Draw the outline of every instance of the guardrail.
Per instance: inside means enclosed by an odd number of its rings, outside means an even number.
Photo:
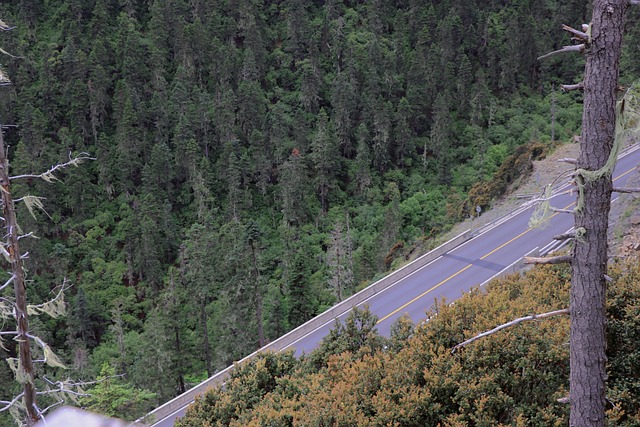
[[[392,273],[370,285],[366,288],[332,307],[321,314],[303,324],[225,369],[221,371],[179,396],[164,404],[135,422],[135,425],[151,425],[161,420],[194,401],[196,396],[204,393],[207,389],[217,386],[222,385],[236,365],[244,362],[254,357],[261,352],[268,351],[280,351],[285,349],[293,343],[317,329],[333,321],[376,294],[383,291],[402,279],[427,265],[449,251],[455,248],[473,237],[471,230],[467,230],[462,233]]]

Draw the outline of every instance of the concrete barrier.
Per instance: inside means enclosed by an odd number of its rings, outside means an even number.
[[[196,396],[204,393],[207,389],[222,385],[235,366],[251,359],[261,352],[270,351],[278,352],[285,349],[301,338],[328,323],[333,321],[376,294],[383,291],[402,279],[422,268],[473,237],[470,229],[462,233],[404,266],[336,305],[244,358],[235,364],[221,371],[179,396],[164,404],[135,422],[135,425],[148,426],[160,421],[178,410],[194,401]]]

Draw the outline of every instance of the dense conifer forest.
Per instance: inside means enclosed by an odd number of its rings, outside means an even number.
[[[72,285],[66,296],[68,315],[59,320],[33,319],[32,326],[69,365],[65,375],[83,379],[123,372],[122,391],[139,397],[111,414],[131,418],[172,397],[355,292],[384,271],[398,266],[456,221],[467,218],[478,204],[484,208],[529,169],[531,159],[580,133],[580,93],[559,93],[558,84],[579,82],[583,67],[580,55],[538,62],[537,56],[569,43],[559,29],[562,23],[578,25],[589,20],[585,1],[361,0],[219,0],[103,0],[57,1],[11,0],[0,3],[0,17],[16,29],[1,34],[1,48],[17,58],[1,55],[0,64],[13,84],[0,90],[1,123],[17,125],[4,131],[14,174],[38,172],[83,151],[97,159],[59,175],[61,182],[16,182],[14,193],[44,196],[45,213],[18,212],[21,226],[40,239],[25,241],[30,299],[43,302],[66,277]],[[631,83],[640,73],[640,43],[625,43],[622,83]],[[0,366],[3,400],[17,391],[11,371]],[[638,41],[637,11],[631,11],[627,38]],[[98,397],[84,404],[109,413]],[[6,341],[1,356],[15,354],[15,344]],[[94,396],[109,396],[102,388]]]

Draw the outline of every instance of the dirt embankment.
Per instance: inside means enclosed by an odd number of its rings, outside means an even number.
[[[453,237],[467,229],[480,227],[505,215],[520,206],[532,197],[541,196],[546,184],[555,184],[567,181],[574,166],[568,163],[559,161],[560,159],[571,158],[575,159],[579,153],[579,145],[575,143],[568,143],[558,147],[544,159],[533,162],[533,171],[529,177],[520,183],[519,187],[510,189],[506,195],[493,203],[491,208],[472,221],[468,220],[456,225],[443,237],[443,241]],[[611,255],[617,257],[630,255],[631,253],[640,252],[640,193],[636,194],[622,194],[612,205],[610,217],[609,243]],[[629,181],[626,187],[640,187],[640,171],[636,171]]]

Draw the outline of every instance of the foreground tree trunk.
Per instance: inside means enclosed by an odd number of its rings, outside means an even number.
[[[576,210],[575,229],[585,231],[576,240],[572,262],[570,357],[570,427],[605,426],[606,343],[605,338],[605,277],[607,265],[607,232],[612,184],[610,173],[598,179],[593,181],[577,177],[585,184],[582,199],[578,205],[584,208]],[[606,164],[614,142],[616,115],[616,93],[618,85],[618,74],[624,22],[628,0],[594,0],[591,33],[591,41],[585,49],[586,61],[584,85],[584,104],[580,154],[577,167],[589,171],[599,170]]]
[[[23,401],[27,415],[25,421],[27,426],[33,426],[40,417],[36,405],[36,392],[34,387],[33,364],[31,355],[28,320],[25,279],[19,246],[18,230],[14,202],[10,189],[9,166],[3,139],[2,126],[0,126],[0,176],[1,196],[7,241],[5,246],[9,256],[13,278],[15,301],[14,307],[17,326],[17,335],[15,339],[19,344],[19,358],[17,378],[23,385]]]

